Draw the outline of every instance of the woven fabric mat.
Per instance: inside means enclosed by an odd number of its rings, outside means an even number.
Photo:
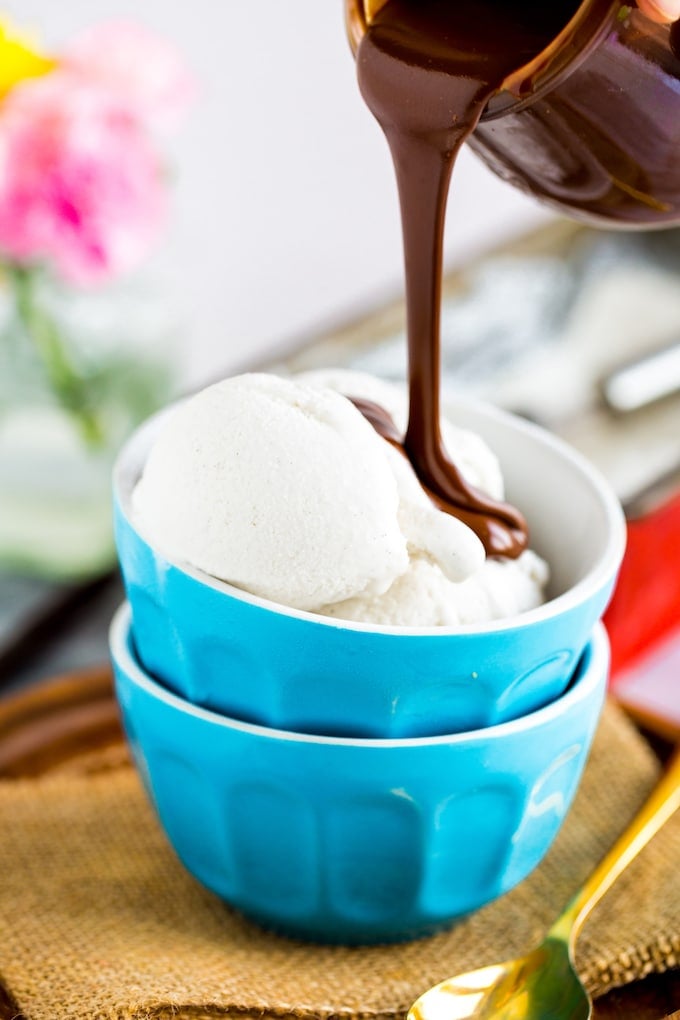
[[[148,805],[136,775],[122,755],[92,756],[78,767],[40,779],[0,782],[0,978],[27,1020],[135,1020],[220,1017],[231,1013],[328,1018],[390,1018],[400,1016],[423,990],[451,974],[519,954],[533,945],[646,798],[659,773],[653,755],[622,713],[611,704],[605,710],[579,794],[558,839],[542,865],[515,890],[443,935],[401,945],[366,948],[321,947],[290,941],[259,930],[198,885],[175,859]],[[680,965],[680,816],[673,818],[599,905],[580,938],[577,964],[589,988],[595,995],[649,973]]]

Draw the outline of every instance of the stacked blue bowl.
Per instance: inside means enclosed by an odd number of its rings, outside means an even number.
[[[534,548],[550,563],[554,587],[546,604],[510,620],[462,629],[409,630],[352,623],[285,608],[238,590],[182,563],[170,561],[136,523],[130,498],[163,415],[142,426],[121,453],[115,475],[117,543],[128,599],[112,623],[111,646],[119,701],[132,752],[161,823],[182,862],[205,886],[254,920],[284,934],[317,941],[359,944],[409,939],[434,932],[507,892],[535,868],[551,845],[570,807],[589,751],[606,690],[609,646],[599,620],[610,597],[623,551],[625,530],[618,502],[590,465],[559,441],[523,421],[483,405],[460,402],[457,422],[483,436],[503,462],[510,500],[534,511],[528,515]]]

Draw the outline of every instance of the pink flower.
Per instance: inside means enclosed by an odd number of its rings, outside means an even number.
[[[164,213],[164,189],[161,163],[149,136],[126,100],[119,99],[111,90],[85,81],[82,77],[67,70],[59,70],[39,79],[26,82],[11,90],[0,107],[0,247],[6,256],[24,264],[46,261],[67,281],[81,285],[96,283],[139,264],[154,238]]]
[[[123,101],[127,101],[139,116],[159,128],[173,127],[185,111],[194,93],[194,84],[179,53],[169,41],[156,36],[142,26],[132,22],[114,21],[93,26],[82,33],[61,53],[60,60],[62,65],[109,89]]]

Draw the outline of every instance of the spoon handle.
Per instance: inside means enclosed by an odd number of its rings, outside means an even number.
[[[677,748],[666,771],[640,811],[603,859],[551,928],[550,936],[564,940],[572,946],[588,915],[625,869],[680,806],[680,748]]]

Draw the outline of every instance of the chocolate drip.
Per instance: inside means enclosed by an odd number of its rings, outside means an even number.
[[[387,0],[367,29],[356,54],[361,93],[384,130],[392,153],[400,198],[405,260],[409,377],[409,423],[402,445],[425,489],[441,508],[465,521],[478,534],[489,554],[515,558],[528,546],[527,526],[521,514],[509,505],[492,501],[465,482],[443,447],[439,419],[440,359],[440,311],[444,220],[451,172],[459,149],[474,130],[490,97],[501,87],[505,78],[541,52],[559,32],[579,4],[572,0],[510,2],[504,0]],[[367,415],[380,432],[384,422],[372,407]]]
[[[441,466],[433,459],[443,473],[444,487],[438,478],[424,479],[420,473],[421,484],[432,501],[442,510],[455,516],[471,528],[481,540],[488,555],[516,556],[524,549],[527,531],[526,524],[521,514],[509,504],[493,500],[474,486],[468,483],[447,455],[440,440],[439,448],[443,453],[446,461]],[[380,435],[406,457],[417,471],[404,440],[388,412],[377,403],[356,397],[349,397],[351,401]],[[445,495],[441,494],[445,485]]]
[[[402,437],[391,415],[380,405],[374,402],[360,397],[348,396],[348,398],[362,414],[373,427],[378,434],[406,456],[406,452],[403,444]]]

